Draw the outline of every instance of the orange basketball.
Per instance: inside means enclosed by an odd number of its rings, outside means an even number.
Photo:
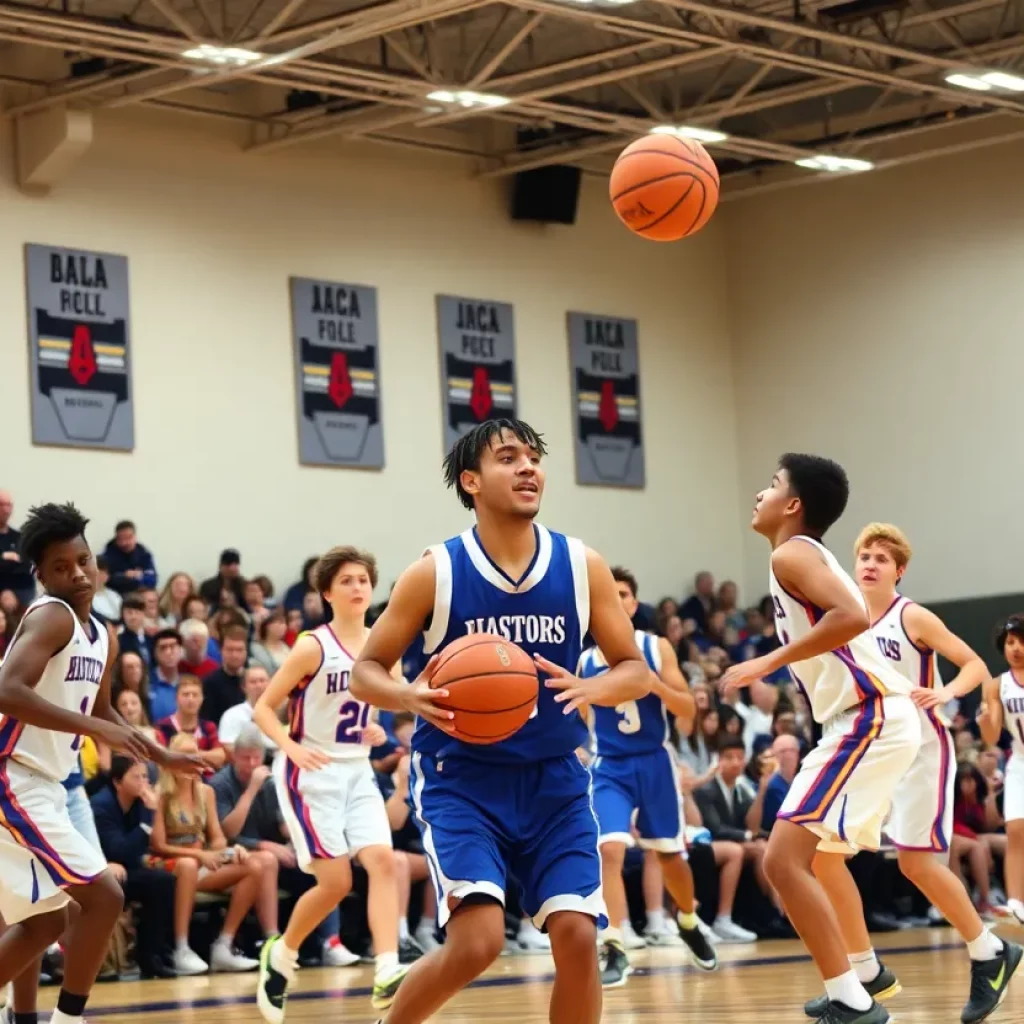
[[[519,647],[497,635],[476,633],[457,639],[444,648],[430,684],[432,688],[443,688],[449,692],[448,700],[436,702],[436,706],[456,712],[453,723],[460,739],[476,744],[491,744],[510,737],[524,725],[536,706],[538,694],[538,673],[532,658]]]
[[[664,242],[675,241],[696,233],[705,225],[715,211],[719,195],[719,174],[713,161],[700,142],[671,135],[649,135],[632,142],[617,158],[610,177],[610,197],[616,214],[631,231],[647,239]]]

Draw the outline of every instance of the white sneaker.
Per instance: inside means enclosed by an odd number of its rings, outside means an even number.
[[[626,921],[621,928],[622,940],[624,948],[628,950],[632,950],[646,948],[647,944],[645,938],[637,934],[630,921]]]
[[[661,921],[659,927],[649,927],[644,933],[649,946],[675,947],[683,945],[683,941],[675,924],[666,918]]]
[[[176,948],[173,957],[173,965],[178,975],[196,975],[206,973],[209,969],[208,964],[199,957],[191,948],[187,946],[183,948]]]
[[[425,929],[417,929],[414,938],[416,942],[426,954],[442,946],[435,937],[433,928]]]
[[[350,950],[340,942],[332,945],[326,942],[322,945],[321,958],[322,966],[345,967],[360,963],[359,955]]]
[[[756,934],[739,926],[730,918],[719,917],[713,924],[712,930],[718,942],[729,944],[754,943],[758,938]]]
[[[526,927],[521,927],[517,937],[517,943],[520,949],[529,952],[546,952],[551,950],[550,938],[535,927],[531,925]]]
[[[255,970],[259,967],[259,961],[243,956],[236,952],[224,942],[218,940],[211,948],[211,956],[210,969],[219,972],[245,972]]]

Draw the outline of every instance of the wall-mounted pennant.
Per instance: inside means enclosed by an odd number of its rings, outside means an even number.
[[[568,316],[569,347],[574,391],[575,454],[578,483],[614,485],[641,488],[646,484],[639,382],[637,323],[633,320],[570,312]]]
[[[363,468],[383,468],[384,462],[378,347],[379,343],[376,288],[295,277],[290,278],[294,353],[296,368],[297,402],[300,463],[310,465],[343,466]]]
[[[27,305],[31,371],[32,443],[38,444],[131,451],[134,447],[134,416],[131,381],[129,291],[127,258],[118,255],[28,243],[25,248]]]
[[[437,295],[437,308],[441,361],[441,382],[443,407],[445,414],[444,441],[447,452],[459,437],[483,420],[516,416],[515,341],[513,307],[508,303]]]

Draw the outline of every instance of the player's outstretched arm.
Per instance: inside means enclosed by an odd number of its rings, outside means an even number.
[[[678,731],[685,736],[690,736],[696,712],[695,702],[690,692],[690,688],[679,666],[678,657],[670,642],[664,636],[657,639],[662,669],[652,682],[651,692],[660,698],[667,708],[676,718]]]
[[[420,677],[408,685],[394,677],[391,673],[433,612],[435,589],[435,573],[433,557],[428,554],[405,570],[395,585],[385,610],[375,623],[354,665],[350,686],[352,696],[385,710],[406,710],[449,732],[454,713],[437,707],[434,701],[448,697],[448,690],[430,689],[429,682],[437,663],[437,655],[431,658]]]
[[[1004,717],[1003,706],[1000,694],[1000,678],[991,678],[985,681],[982,702],[977,719],[979,728],[982,738],[986,745],[993,746],[998,744],[1004,725]]]
[[[961,670],[958,675],[947,684],[932,690],[916,689],[912,695],[919,706],[930,707],[963,697],[982,685],[989,676],[987,667],[981,657],[960,638],[951,632],[935,613],[915,604],[909,604],[904,611],[904,625],[911,639],[915,644],[933,649]]]

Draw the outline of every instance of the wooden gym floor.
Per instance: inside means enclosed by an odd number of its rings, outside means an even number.
[[[632,954],[634,973],[624,988],[606,991],[603,1020],[631,1024],[689,1021],[698,1024],[807,1022],[801,1011],[803,1000],[819,992],[819,979],[801,945],[793,940],[720,948],[720,971],[706,976],[684,963],[682,948],[639,950]],[[88,1020],[156,1024],[255,1024],[261,1021],[252,999],[255,974],[97,985],[86,1015]],[[952,929],[944,928],[877,935],[879,952],[903,983],[903,992],[887,1004],[896,1024],[956,1024],[968,993],[969,971],[967,955]],[[431,1020],[439,1024],[546,1024],[552,965],[546,953],[502,957],[484,977]],[[377,1019],[369,1004],[370,967],[304,970],[288,1005],[288,1024],[328,1021],[332,1024],[369,1024]],[[1024,1019],[1024,967],[1020,969],[1002,1006],[991,1017],[992,1024],[1016,1024]],[[41,1009],[53,1003],[55,988],[41,992]],[[1021,941],[1021,930],[999,928],[999,934]]]

